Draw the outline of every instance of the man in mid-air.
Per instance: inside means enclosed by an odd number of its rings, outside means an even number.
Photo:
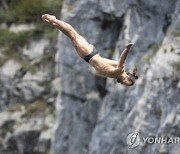
[[[128,52],[133,44],[134,43],[130,43],[126,44],[125,48],[120,57],[119,61],[112,60],[105,58],[101,57],[97,50],[93,45],[89,43],[80,35],[79,35],[71,25],[65,22],[58,20],[55,16],[47,14],[41,15],[43,20],[51,24],[56,27],[67,36],[70,38],[75,48],[78,55],[87,62],[91,64],[96,70],[99,73],[104,76],[112,78],[117,79],[117,82],[119,82],[124,85],[128,86],[132,86],[134,83],[135,79],[139,78],[138,77],[136,73],[137,69],[135,68],[132,73],[126,72],[124,66],[124,65]]]

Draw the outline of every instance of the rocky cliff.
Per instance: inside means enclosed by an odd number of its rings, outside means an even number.
[[[1,45],[0,50],[0,86],[1,84],[0,91],[0,154],[26,154],[24,153],[43,154],[50,152],[51,138],[53,133],[53,129],[55,116],[55,110],[54,103],[56,99],[60,86],[59,85],[59,71],[57,71],[59,67],[56,64],[54,60],[56,49],[51,47],[56,45],[57,36],[56,38],[52,40],[47,38],[44,38],[34,41],[31,39],[21,47],[18,43],[17,48],[7,50],[8,46]],[[5,25],[7,29],[11,30],[15,28],[17,35],[21,34],[30,29],[30,26],[26,24],[27,25],[13,25],[9,27]],[[0,31],[4,31],[5,29],[1,27]],[[26,27],[28,30],[26,30],[21,27]],[[12,31],[10,35],[15,35]],[[1,36],[0,40],[2,40],[4,36]],[[17,32],[17,29],[20,29],[20,32]]]
[[[57,9],[59,14],[60,6],[60,0],[46,0],[41,1],[33,0],[32,1],[26,0],[16,0],[12,1],[0,0],[0,154],[50,154],[51,140],[55,118],[55,101],[60,88],[59,67],[55,60],[55,55],[57,50],[56,46],[58,33],[59,31],[41,21],[41,15],[48,10],[55,10],[51,13],[55,14]],[[52,1],[53,1],[53,4],[49,5]],[[6,2],[7,7],[4,6]]]
[[[180,1],[176,0],[163,1],[149,0],[145,1],[139,0],[112,0],[80,0],[76,1],[68,0],[64,0],[63,7],[61,13],[61,20],[68,22],[82,35],[91,43],[97,47],[101,55],[105,57],[117,60],[124,46],[125,42],[133,42],[135,43],[130,52],[126,64],[127,69],[131,69],[135,63],[139,69],[140,78],[133,87],[125,87],[112,80],[101,77],[93,73],[91,66],[78,57],[69,39],[60,33],[59,37],[57,58],[61,67],[60,76],[61,74],[61,92],[56,103],[56,109],[57,115],[55,127],[55,134],[53,138],[52,153],[55,154],[126,154],[159,154],[180,154],[180,143],[162,144],[141,144],[137,147],[133,149],[128,148],[126,141],[126,136],[130,133],[138,131],[141,137],[151,136],[155,137],[159,136],[176,137],[180,137],[180,80],[180,50],[179,46],[180,42]]]
[[[130,70],[134,67],[134,63],[138,67],[140,76],[136,83],[133,87],[125,87],[119,84],[114,80],[101,77],[96,74],[91,66],[78,57],[69,39],[60,32],[57,42],[57,37],[58,31],[43,23],[40,19],[41,14],[46,13],[57,14],[61,7],[61,1],[57,0],[23,0],[5,1],[0,0],[0,114],[0,154],[114,154],[180,154],[180,141],[176,143],[152,143],[155,137],[165,137],[169,139],[179,139],[180,135],[180,52],[179,46],[180,42],[180,0],[149,0],[145,1],[139,0],[75,0],[64,0],[61,12],[61,20],[68,22],[83,36],[91,43],[97,47],[101,55],[108,58],[118,60],[126,42],[135,42],[128,56],[126,64],[126,68]],[[128,134],[138,132],[141,142],[138,146],[132,149],[128,147],[126,139]],[[143,144],[143,138],[149,137],[149,141]],[[2,6],[2,1],[7,2],[7,7]],[[54,112],[56,109],[56,117]]]

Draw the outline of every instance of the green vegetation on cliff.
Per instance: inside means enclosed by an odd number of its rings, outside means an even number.
[[[39,22],[41,15],[48,12],[48,13],[53,14],[57,16],[59,16],[59,11],[61,7],[62,3],[62,0],[12,0],[14,1],[9,1],[8,6],[8,10],[2,10],[4,9],[0,8],[0,22],[4,23],[3,22],[11,24],[12,23],[26,23],[35,22]]]
[[[41,38],[57,39],[58,30],[42,21],[41,19],[41,15],[45,13],[53,14],[57,16],[57,18],[60,14],[60,11],[62,3],[62,0],[17,0],[9,1],[11,0],[7,1],[8,9],[3,9],[3,7],[0,7],[0,25],[4,24],[7,26],[0,26],[0,38],[1,54],[0,58],[1,62],[0,65],[1,65],[10,58],[21,59],[21,52],[20,48],[21,48],[26,44],[32,40],[38,40]],[[10,26],[14,23],[16,27],[17,26],[21,24],[26,24],[26,25],[30,24],[34,25],[34,27],[24,31],[16,32],[10,30]]]

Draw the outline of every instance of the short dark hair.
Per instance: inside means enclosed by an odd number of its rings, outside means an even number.
[[[136,79],[138,79],[138,75],[134,72],[133,73],[127,72],[127,74],[129,77],[133,84],[132,85],[134,84]]]
[[[135,77],[135,79],[138,79],[138,70],[136,66],[135,66],[132,72],[133,77]]]
[[[132,83],[131,86],[134,85],[135,82],[134,77],[133,79],[130,75],[129,77]]]
[[[136,79],[138,79],[137,70],[137,68],[135,67],[132,72],[133,73],[127,72],[127,76],[128,75],[130,80],[132,81],[132,85],[131,86],[134,84]],[[117,82],[123,84],[123,81],[121,76],[120,75],[117,79]]]
[[[120,75],[117,79],[117,82],[123,84],[122,77]]]

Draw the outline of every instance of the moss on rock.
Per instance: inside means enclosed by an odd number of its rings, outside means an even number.
[[[1,135],[4,139],[5,138],[8,132],[12,132],[13,131],[13,127],[15,123],[15,121],[13,120],[8,120],[10,121],[5,121],[5,122],[0,128],[0,137]]]
[[[41,100],[38,100],[26,106],[26,110],[25,114],[22,115],[23,118],[29,118],[39,116],[44,116],[49,114],[53,114],[54,110],[54,106],[49,104],[48,104],[45,102]]]

